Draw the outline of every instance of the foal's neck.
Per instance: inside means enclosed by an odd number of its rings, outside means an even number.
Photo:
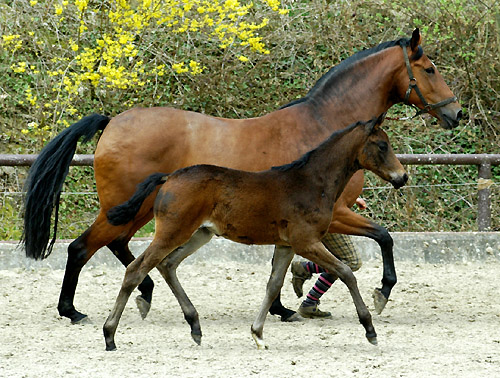
[[[350,179],[355,172],[362,168],[358,161],[358,156],[367,139],[367,135],[363,131],[364,124],[354,124],[342,131],[335,133],[317,148],[310,152],[309,160],[303,168],[302,173],[306,178],[307,182],[315,183],[323,188],[323,192],[335,201],[341,194]]]

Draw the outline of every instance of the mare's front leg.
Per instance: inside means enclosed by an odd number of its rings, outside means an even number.
[[[393,240],[389,233],[385,228],[362,216],[354,212],[345,206],[335,206],[334,213],[334,217],[328,231],[331,233],[338,233],[352,235],[364,236],[372,239],[376,241],[380,247],[383,261],[383,269],[382,288],[375,288],[373,295],[375,309],[378,314],[382,312],[386,305],[392,289],[396,285],[397,279],[393,254]]]
[[[188,297],[178,279],[176,272],[178,265],[187,257],[194,253],[202,246],[210,241],[213,236],[212,232],[205,228],[199,228],[189,241],[169,254],[157,267],[157,268],[171,289],[179,304],[183,312],[185,318],[191,328],[191,335],[194,341],[200,346],[202,335],[198,312]]]
[[[337,276],[345,283],[349,290],[357,311],[359,320],[365,329],[367,338],[369,342],[375,345],[377,344],[377,336],[374,327],[373,327],[371,315],[362,298],[359,292],[356,279],[351,269],[332,254],[331,254],[321,242],[317,242],[312,245],[305,247],[291,245],[295,252],[305,258],[310,260],[324,268],[330,273]]]
[[[273,258],[271,274],[266,289],[266,294],[258,314],[254,322],[251,327],[251,332],[258,349],[267,349],[263,339],[263,329],[266,316],[270,308],[272,303],[277,296],[283,284],[286,272],[293,258],[294,253],[290,247],[276,246]]]

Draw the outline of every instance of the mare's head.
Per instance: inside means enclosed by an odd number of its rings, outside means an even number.
[[[357,159],[362,168],[370,170],[385,180],[388,181],[397,189],[403,186],[408,181],[408,176],[404,168],[396,156],[392,148],[387,135],[380,127],[385,117],[385,113],[360,126],[367,137],[365,144],[359,152]]]
[[[450,129],[458,126],[462,113],[461,107],[456,98],[431,60],[425,55],[421,46],[421,36],[418,28],[413,31],[411,39],[407,40],[401,40],[401,45],[405,62],[405,68],[399,76],[399,81],[398,86],[400,94],[405,103],[413,105],[421,109],[418,114],[427,112],[439,120],[442,127],[446,129]]]

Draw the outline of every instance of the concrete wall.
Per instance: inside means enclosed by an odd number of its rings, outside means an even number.
[[[400,260],[413,261],[417,263],[450,263],[476,261],[500,260],[500,232],[452,233],[417,233],[395,232],[391,234],[394,240],[394,257],[396,261]],[[189,264],[202,262],[235,260],[250,263],[269,263],[272,258],[273,246],[247,246],[235,243],[217,237],[183,262]],[[26,258],[22,249],[14,242],[0,242],[0,269],[24,268],[29,269],[44,267],[55,269],[64,269],[66,261],[68,241],[61,241],[56,244],[53,252],[46,260],[36,261]],[[370,239],[359,237],[353,237],[355,244],[359,250],[364,261],[375,259],[381,260],[380,250],[377,244]],[[94,255],[88,265],[93,266],[103,265],[114,266],[120,266],[119,262],[107,248],[103,248]],[[142,252],[149,244],[150,240],[137,239],[131,242],[131,249],[136,256]]]

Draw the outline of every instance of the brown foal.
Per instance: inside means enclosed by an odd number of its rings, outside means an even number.
[[[209,165],[198,165],[181,169],[169,175],[159,173],[151,175],[141,185],[129,201],[108,211],[108,221],[115,226],[133,222],[145,199],[155,190],[156,186],[163,183],[156,197],[154,208],[156,227],[154,239],[148,248],[128,266],[122,286],[113,309],[103,327],[107,351],[116,349],[114,337],[122,312],[130,295],[152,269],[156,267],[170,285],[167,268],[163,262],[171,252],[184,245],[200,230],[206,229],[210,232],[236,242],[247,244],[275,244],[277,248],[273,269],[267,287],[265,298],[258,315],[251,328],[252,335],[259,349],[265,347],[262,335],[266,314],[282,286],[286,271],[295,253],[315,262],[340,278],[348,287],[356,308],[360,322],[365,328],[366,336],[371,343],[376,344],[377,340],[370,314],[360,295],[354,275],[350,269],[327,250],[321,242],[321,238],[326,234],[332,221],[332,211],[335,203],[354,173],[360,169],[369,169],[398,188],[407,183],[407,174],[393,152],[386,134],[379,126],[384,115],[367,122],[359,122],[333,134],[318,147],[290,164],[259,172],[250,172]],[[201,342],[201,332],[198,316],[184,312],[195,341]],[[185,298],[176,295],[183,310],[190,305],[183,302]]]

